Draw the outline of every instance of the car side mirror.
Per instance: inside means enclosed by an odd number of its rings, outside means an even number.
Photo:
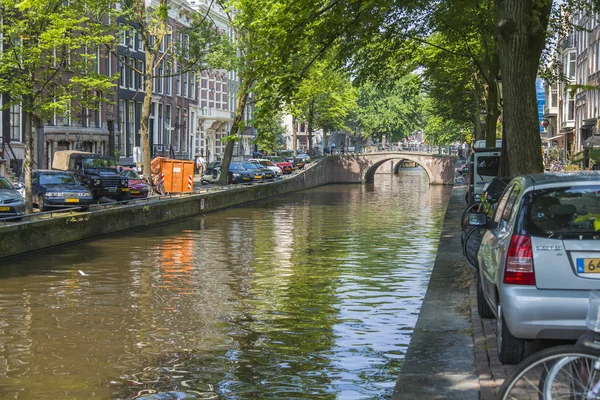
[[[487,217],[486,213],[478,212],[474,212],[476,213],[470,213],[468,217],[468,225],[471,226],[476,226],[485,227],[487,224]]]

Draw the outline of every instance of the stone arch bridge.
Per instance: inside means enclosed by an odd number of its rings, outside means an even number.
[[[430,184],[435,184],[450,185],[454,184],[455,165],[457,160],[457,156],[414,152],[392,151],[390,152],[381,152],[337,155],[328,157],[328,181],[331,183],[368,183],[373,182],[376,170],[386,162],[393,161],[395,165],[394,171],[396,171],[401,161],[405,160],[413,162],[422,167],[428,175]]]

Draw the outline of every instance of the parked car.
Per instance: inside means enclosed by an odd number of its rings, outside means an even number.
[[[289,162],[279,156],[272,156],[268,158],[276,165],[282,169],[284,175],[285,174],[291,174],[293,171],[293,165]]]
[[[248,161],[250,162],[257,163],[263,166],[264,167],[268,168],[275,173],[275,177],[280,176],[283,174],[283,170],[279,167],[272,161],[267,159],[249,159]]]
[[[122,169],[120,175],[128,179],[128,185],[130,196],[130,198],[147,198],[149,190],[148,186],[145,181],[141,178],[135,169],[127,167]]]
[[[114,159],[110,157],[86,152],[76,151],[65,150],[55,152],[52,167],[53,170],[69,171],[74,173],[77,180],[85,185],[90,191],[95,199],[102,197],[108,197],[120,201],[129,199],[129,195],[128,180],[120,175]]]
[[[238,163],[232,162],[229,167],[227,183],[235,184],[240,183],[252,183],[254,180],[254,173],[245,169]],[[210,162],[204,172],[201,182],[203,184],[214,183],[218,182],[221,172],[221,162]]]
[[[523,358],[525,341],[535,339],[575,339],[586,330],[585,321],[589,290],[600,290],[600,173],[549,173],[523,176],[511,180],[502,194],[491,219],[486,221],[486,212],[470,214],[469,225],[486,227],[477,256],[479,269],[477,289],[478,312],[482,318],[496,318],[498,356],[502,363],[518,363]]]
[[[297,156],[294,156],[293,151],[282,151],[278,154],[286,161],[287,161],[292,164],[294,170],[295,169],[301,169],[304,167],[305,163],[303,159]]]
[[[301,151],[297,151],[296,156],[296,158],[300,158],[306,164],[308,164],[311,160],[309,155]]]
[[[25,202],[23,198],[11,183],[5,177],[0,177],[0,218],[24,215],[25,211]]]
[[[73,173],[64,171],[46,170],[32,170],[32,198],[33,204],[37,206],[40,211],[47,211],[52,208],[76,207],[79,206],[86,210],[93,201],[91,192],[87,188],[77,181]]]
[[[275,173],[271,170],[257,163],[247,162],[242,162],[241,165],[244,168],[249,171],[254,171],[254,181],[258,181],[264,182],[267,180],[273,180],[275,177]]]

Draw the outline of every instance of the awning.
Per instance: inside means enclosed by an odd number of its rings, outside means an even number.
[[[600,149],[600,135],[593,135],[589,137],[583,142],[583,149],[586,150]]]
[[[546,142],[554,140],[558,140],[556,139],[564,137],[564,133],[560,134],[559,135],[547,138],[541,138],[542,141],[546,141]]]

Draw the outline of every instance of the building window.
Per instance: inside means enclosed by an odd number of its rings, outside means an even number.
[[[82,127],[88,127],[89,125],[89,109],[84,107],[81,107],[81,115],[80,122]]]
[[[188,82],[189,72],[187,72],[183,74],[183,97],[187,97],[188,95]]]
[[[567,76],[571,79],[575,79],[576,65],[576,53],[574,52],[570,52],[569,54],[569,58],[568,71]]]
[[[10,138],[11,142],[21,142],[21,108],[19,104],[10,106]]]
[[[132,89],[136,89],[135,84],[136,86],[136,73],[135,68],[136,64],[136,60],[130,57],[129,62],[129,69],[128,67],[129,72],[128,77],[129,75],[129,87]]]
[[[567,111],[567,118],[565,118],[569,121],[573,121],[575,118],[575,101],[574,97],[570,96],[569,97]]]
[[[69,106],[68,105],[65,111],[64,110],[63,119],[63,125],[66,126],[70,126],[71,124],[71,107]]]
[[[144,91],[145,90],[144,86],[145,70],[144,61],[142,60],[138,60],[137,63],[137,67],[138,71],[137,78],[138,78],[136,83],[137,89],[138,90]]]
[[[166,144],[170,144],[171,142],[170,138],[173,127],[171,127],[171,105],[166,103],[165,108],[165,123],[167,131],[167,139]]]
[[[144,51],[145,49],[143,40],[142,36],[142,32],[141,29],[138,29],[137,32],[137,47],[138,51]]]
[[[188,129],[188,111],[187,109],[183,109],[182,130],[182,136],[181,134],[182,140],[181,142],[182,146],[182,150],[183,152],[187,151],[187,143],[188,137],[187,133]]]
[[[100,128],[101,126],[102,101],[98,101],[97,103],[97,107],[94,113],[94,124],[96,128]],[[97,98],[102,98],[102,93],[97,93]]]
[[[177,149],[177,151],[181,151],[180,145],[181,135],[181,128],[182,130],[181,123],[181,109],[180,107],[176,107],[176,115],[175,126],[177,130],[175,146]]]
[[[556,85],[552,85],[551,87],[550,100],[550,106],[551,108],[555,108],[558,107],[558,90]]]
[[[126,87],[126,78],[127,76],[126,73],[125,58],[126,57],[123,56],[119,57],[119,75],[120,73],[119,80],[119,85],[122,89]]]
[[[128,106],[128,137],[127,156],[132,155],[133,151],[133,146],[135,138],[134,139],[135,129],[135,101],[129,101]]]
[[[172,77],[172,68],[171,66],[167,64],[166,68],[165,81],[165,89],[166,95],[171,95]]]
[[[136,28],[130,27],[130,28],[128,32],[129,50],[134,51],[136,50],[136,46],[137,30]]]
[[[164,66],[164,60],[162,60],[159,64],[157,70],[158,68],[157,75],[157,93],[163,94],[163,86]]]
[[[120,27],[119,36],[119,45],[124,47],[127,46],[127,34],[128,30],[126,26],[121,25]]]
[[[123,142],[124,136],[125,138],[126,126],[126,114],[125,116],[126,108],[126,101],[124,100],[120,100],[119,103],[119,132],[120,130],[118,137],[123,139],[119,140],[119,144]],[[115,146],[115,148],[119,150],[120,152],[122,149],[120,145],[119,146]]]
[[[158,132],[159,144],[163,144],[163,104],[159,102],[158,107]],[[165,145],[168,143],[164,143]]]
[[[196,100],[196,73],[194,72],[191,73],[190,84],[191,84],[190,89],[190,99],[195,100]]]

